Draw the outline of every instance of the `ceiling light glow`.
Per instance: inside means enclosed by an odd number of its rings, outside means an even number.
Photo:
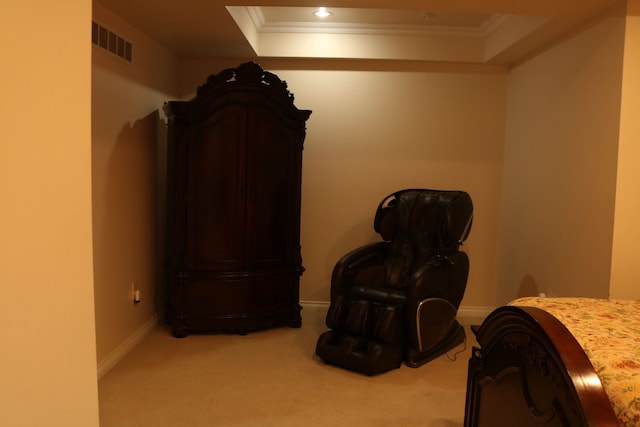
[[[323,18],[330,16],[332,14],[325,8],[327,7],[319,7],[319,9],[317,11],[313,12],[314,15],[318,17]]]

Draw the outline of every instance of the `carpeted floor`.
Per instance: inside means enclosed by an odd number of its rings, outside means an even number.
[[[300,329],[280,328],[245,335],[191,335],[183,339],[173,338],[166,327],[159,327],[99,381],[100,422],[102,427],[220,426],[224,427],[349,426],[394,426],[459,427],[463,425],[467,363],[474,340],[467,326],[467,343],[416,370],[406,366],[372,378],[324,364],[314,353],[317,337],[325,330],[324,319],[326,308],[311,306],[303,310],[303,325]]]

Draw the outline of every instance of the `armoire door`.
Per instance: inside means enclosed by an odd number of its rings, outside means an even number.
[[[301,143],[297,141],[295,135],[277,115],[267,108],[253,108],[248,117],[249,131],[247,143],[247,245],[246,249],[248,269],[255,270],[265,269],[286,270],[295,266],[297,245],[296,239],[297,219],[299,215],[300,183],[299,164],[301,160]]]
[[[230,271],[243,269],[246,228],[245,201],[246,184],[245,179],[245,143],[247,135],[246,108],[232,104],[215,111],[203,119],[189,125],[186,148],[188,162],[185,209],[187,243],[185,257],[187,271]]]

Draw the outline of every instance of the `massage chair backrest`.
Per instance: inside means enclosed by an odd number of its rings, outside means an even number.
[[[417,225],[420,229],[418,231],[429,233],[429,243],[434,249],[446,253],[455,252],[467,238],[471,229],[473,217],[473,205],[470,196],[465,191],[450,191],[419,189],[409,189],[396,192],[384,198],[378,206],[374,220],[374,229],[386,241],[392,241],[396,236],[396,232],[405,233]],[[411,213],[407,213],[408,208],[415,211]]]
[[[471,199],[467,193],[462,191],[444,191],[421,189],[407,189],[389,195],[379,204],[374,221],[374,228],[389,245],[388,257],[385,263],[387,270],[386,285],[395,288],[405,288],[407,281],[416,269],[428,262],[445,260],[447,255],[458,251],[459,247],[466,239],[470,231],[473,213],[473,207]]]

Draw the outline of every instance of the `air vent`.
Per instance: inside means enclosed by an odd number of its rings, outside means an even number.
[[[92,22],[92,43],[99,47],[104,49],[121,58],[129,62],[132,62],[132,44],[128,41],[106,28],[95,22]]]

